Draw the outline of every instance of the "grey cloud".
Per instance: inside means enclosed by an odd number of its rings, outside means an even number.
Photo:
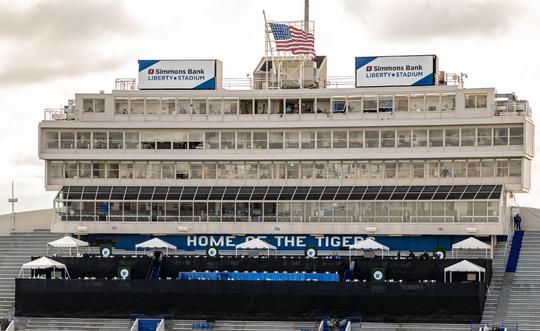
[[[445,37],[459,37],[490,36],[509,31],[520,16],[526,13],[525,3],[521,0],[406,0],[344,0],[349,13],[363,22],[367,31],[377,37],[392,41],[397,40],[414,40],[431,39]]]
[[[41,81],[84,74],[90,72],[114,69],[123,63],[121,53],[117,51],[115,55],[105,51],[107,43],[113,41],[115,37],[128,37],[138,30],[138,26],[120,2],[100,0],[87,1],[79,0],[62,1],[58,0],[41,0],[28,7],[14,9],[7,2],[0,9],[0,45],[6,46],[6,50],[0,58],[0,85],[10,85]]]

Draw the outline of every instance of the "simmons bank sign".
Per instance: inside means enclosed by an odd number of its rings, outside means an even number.
[[[356,77],[355,75],[355,87],[374,87],[397,86],[434,86],[437,66],[437,57],[434,55],[416,55],[414,56],[390,56],[368,57],[356,57],[355,62]]]
[[[139,60],[138,85],[139,89],[194,89],[198,90],[205,89],[215,89],[221,87],[221,62],[216,60]]]

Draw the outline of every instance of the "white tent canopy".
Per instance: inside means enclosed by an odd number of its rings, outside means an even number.
[[[377,242],[374,239],[368,238],[367,239],[357,242],[349,247],[349,256],[351,256],[351,251],[354,250],[381,250],[383,257],[384,255],[384,250],[389,251],[389,247]]]
[[[270,250],[277,250],[276,246],[270,244],[258,238],[254,238],[243,243],[236,245],[236,256],[238,252],[238,250],[266,250],[268,256]]]
[[[22,266],[18,277],[19,277],[23,274],[24,270],[32,270],[30,271],[37,270],[48,269],[52,268],[54,272],[57,269],[62,269],[66,271],[66,274],[69,279],[69,274],[68,274],[66,266],[62,263],[58,262],[46,257],[42,257],[27,263],[23,264]]]
[[[486,258],[487,258],[488,250],[491,250],[491,246],[473,237],[470,237],[466,239],[456,243],[452,245],[452,257],[454,257],[454,252],[460,249],[467,250],[485,250],[486,254]]]
[[[76,238],[74,238],[68,235],[67,235],[62,238],[52,241],[47,244],[47,255],[49,252],[49,246],[59,249],[62,248],[69,248],[70,254],[71,256],[71,249],[76,248],[78,253],[78,248],[81,247],[86,247],[90,248],[88,242],[83,241]]]
[[[446,283],[446,273],[450,271],[450,283],[452,280],[452,273],[455,272],[473,272],[478,273],[479,277],[478,278],[479,281],[481,278],[481,273],[485,273],[485,268],[482,267],[470,262],[466,260],[462,260],[464,261],[459,262],[444,269],[444,280]]]
[[[175,250],[178,248],[176,246],[169,243],[161,239],[157,238],[153,238],[151,239],[146,241],[135,245],[136,250],[140,248],[145,249],[165,249],[168,254],[168,249]]]

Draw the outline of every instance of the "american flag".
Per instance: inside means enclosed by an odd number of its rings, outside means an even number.
[[[269,23],[275,42],[277,51],[289,51],[295,54],[304,54],[311,55],[311,57],[315,57],[314,40],[313,34],[304,31],[293,26],[290,26],[286,24],[276,23]]]

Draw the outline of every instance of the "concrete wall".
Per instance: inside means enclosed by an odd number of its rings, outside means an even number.
[[[13,232],[30,232],[36,230],[50,230],[51,225],[54,215],[54,210],[52,209],[45,209],[19,212],[15,213],[14,229],[12,232],[11,218],[11,214],[6,214],[0,215],[0,235],[7,235]]]
[[[521,226],[523,230],[540,230],[540,208],[524,207],[519,207],[514,210],[521,214],[522,220]]]

